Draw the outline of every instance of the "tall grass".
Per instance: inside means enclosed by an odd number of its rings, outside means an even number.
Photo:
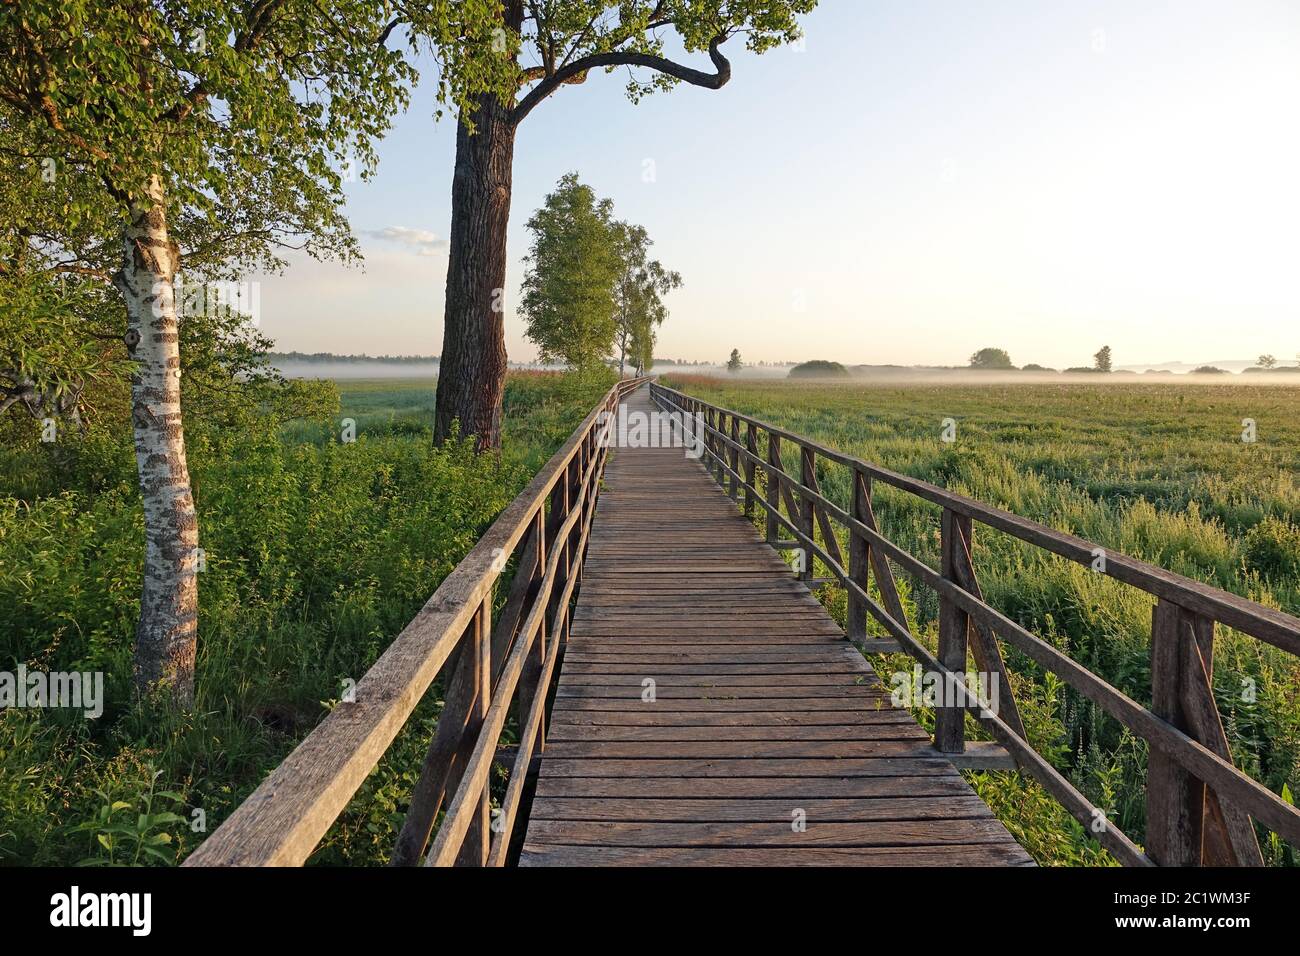
[[[14,443],[0,452],[0,669],[103,671],[108,707],[97,721],[77,711],[11,709],[0,713],[0,862],[37,864],[177,863],[213,829],[335,704],[347,680],[358,680],[499,513],[591,408],[609,381],[574,383],[556,375],[524,374],[508,379],[503,454],[476,457],[466,442],[432,446],[433,382],[393,380],[343,384],[340,413],[327,419],[216,428],[201,420],[190,422],[189,454],[206,563],[201,579],[196,707],[184,716],[131,699],[131,645],[139,599],[143,525],[128,434],[110,427],[56,448]],[[329,863],[385,861],[442,703],[435,684],[384,761],[323,842],[314,859]],[[355,419],[356,442],[340,441],[342,418]]]

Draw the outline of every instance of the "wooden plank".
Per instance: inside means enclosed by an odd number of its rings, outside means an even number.
[[[669,741],[600,741],[596,740],[556,741],[551,756],[562,758],[586,758],[596,760],[620,760],[644,758],[701,759],[735,760],[796,758],[800,759],[841,758],[914,757],[920,759],[933,759],[934,755],[929,740],[838,740],[822,741],[802,739],[787,741],[749,740]]]
[[[552,727],[549,738],[552,743],[563,741],[585,742],[690,741],[716,742],[733,741],[795,741],[800,742],[817,741],[918,740],[930,745],[929,736],[913,723],[888,722],[872,724],[849,724],[774,726],[719,726],[715,724],[687,726],[648,726],[590,725],[567,723]]]
[[[754,799],[659,799],[546,798],[533,813],[531,818],[560,821],[661,822],[702,822],[779,823],[787,827],[791,824],[793,808],[804,811],[811,826],[823,823],[942,820],[955,819],[987,819],[988,807],[977,796],[942,796],[938,797],[823,798],[792,800]]]
[[[735,847],[685,848],[570,846],[535,843],[525,846],[520,861],[520,866],[712,866],[717,867],[868,866],[901,867],[1033,866],[1032,859],[1016,844],[955,845],[944,847],[835,848],[813,847],[773,848]]]
[[[934,846],[1013,842],[1000,822],[986,817],[982,819],[959,818],[940,821],[866,821],[851,823],[818,822],[809,820],[806,830],[796,831],[790,821],[757,823],[635,823],[602,821],[598,827],[575,821],[534,819],[530,824],[530,839],[540,843],[574,845],[681,847],[700,846],[862,847]]]
[[[549,798],[648,799],[727,799],[742,796],[746,799],[808,800],[834,798],[865,800],[892,797],[943,797],[947,799],[973,795],[974,791],[956,771],[918,776],[798,777],[642,777],[602,778],[549,776],[538,779],[536,795],[539,806]]]
[[[754,700],[785,699],[790,697],[811,698],[846,698],[859,701],[880,699],[887,696],[879,686],[843,684],[831,685],[760,686],[744,685],[713,686],[677,685],[670,683],[662,685],[651,676],[646,678],[655,682],[651,685],[582,685],[562,684],[557,690],[556,699],[585,699],[604,698],[650,704],[665,700],[704,699],[721,700]],[[644,697],[653,690],[654,699],[647,701]]]
[[[552,726],[557,729],[563,726],[588,727],[692,727],[719,728],[752,727],[756,728],[777,727],[868,726],[884,723],[916,725],[909,712],[901,709],[882,706],[841,712],[829,711],[767,710],[741,713],[715,712],[665,712],[661,710],[570,711],[553,713]],[[721,730],[718,739],[725,739],[729,730]]]
[[[740,774],[748,776],[837,777],[866,776],[923,776],[929,774],[942,775],[955,772],[951,764],[936,751],[931,758],[878,758],[775,759],[757,758],[747,760],[742,764],[728,759],[572,759],[550,756],[543,758],[540,771],[541,776],[622,777],[730,777]]]

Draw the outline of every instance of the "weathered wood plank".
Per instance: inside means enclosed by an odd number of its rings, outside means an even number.
[[[520,866],[699,866],[732,867],[756,866],[773,867],[811,866],[952,867],[997,866],[1033,866],[1032,858],[1016,844],[954,845],[948,847],[832,848],[820,847],[764,848],[744,847],[678,848],[573,846],[532,843],[526,845],[520,859]]]

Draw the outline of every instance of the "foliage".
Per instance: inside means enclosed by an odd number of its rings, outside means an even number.
[[[1097,371],[1102,372],[1112,372],[1112,351],[1110,346],[1106,345],[1101,348],[1094,356],[1094,366]]]
[[[738,349],[733,349],[726,365],[727,370],[732,373],[738,373],[743,367],[743,363]]]
[[[612,243],[612,201],[598,199],[591,188],[579,182],[576,173],[565,174],[526,224],[533,235],[522,290],[521,312],[527,323],[526,336],[537,345],[542,362],[561,361],[576,369],[590,369],[608,355],[616,334],[614,290],[621,266],[616,246]]]
[[[517,77],[521,88],[527,87],[513,113],[517,122],[563,85],[585,81],[592,70],[611,72],[619,66],[648,68],[651,73],[630,72],[626,92],[633,102],[654,91],[670,89],[682,81],[704,86],[720,86],[731,70],[719,49],[733,36],[743,36],[746,50],[759,54],[801,37],[796,15],[811,12],[817,0],[733,0],[724,4],[713,0],[679,0],[670,4],[657,0],[561,0],[544,3],[527,0],[520,4],[521,22],[497,43],[513,57],[520,52]],[[707,51],[718,73],[705,73],[669,60],[665,55],[668,37],[675,33],[674,44],[688,54]],[[459,81],[453,72],[452,87]]]
[[[1011,369],[1015,368],[1008,353],[1004,349],[992,348],[983,348],[971,355],[969,362],[970,367],[980,369]]]
[[[656,330],[667,319],[668,311],[661,297],[681,285],[681,276],[676,272],[665,269],[659,261],[648,259],[648,248],[653,243],[644,227],[618,221],[612,228],[612,239],[620,261],[620,271],[614,287],[614,308],[617,344],[620,355],[620,372],[622,372],[625,358],[630,358],[635,369],[642,370],[653,366],[653,351],[657,336]]]
[[[839,362],[828,360],[812,360],[793,366],[789,372],[789,378],[847,378],[849,374],[846,368]]]
[[[162,862],[183,859],[206,834],[191,829],[193,810],[202,809],[210,833],[321,718],[346,678],[359,678],[540,465],[563,441],[609,385],[605,377],[583,382],[548,372],[510,375],[502,456],[476,456],[466,442],[431,446],[432,396],[426,380],[345,383],[332,411],[280,427],[276,415],[251,415],[228,427],[223,405],[193,417],[190,458],[207,555],[199,611],[205,640],[200,644],[196,708],[186,715],[131,700],[131,652],[139,595],[141,515],[130,438],[123,421],[94,422],[61,458],[42,445],[0,447],[0,666],[104,672],[106,712],[93,722],[77,711],[10,709],[0,714],[0,861],[44,864]],[[317,854],[321,862],[375,863],[385,860],[441,705],[436,684],[391,753],[369,779]],[[340,414],[357,420],[357,441],[339,441]]]

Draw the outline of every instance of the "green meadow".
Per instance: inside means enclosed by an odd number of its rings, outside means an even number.
[[[1092,385],[882,386],[671,376],[666,383],[709,401],[741,411],[901,473],[929,481],[1289,613],[1300,614],[1300,389],[1282,386],[1147,384]],[[986,597],[993,605],[1139,701],[1150,703],[1149,645],[1151,597],[1102,575],[977,525],[974,561]],[[1004,646],[1016,695],[1032,744],[1139,843],[1144,833],[1146,745],[1031,661]],[[1220,627],[1215,652],[1215,693],[1237,765],[1284,797],[1300,791],[1300,660],[1276,648]],[[1088,834],[1036,784],[1013,773],[970,774],[976,788],[1041,864],[1104,865],[1113,862]],[[875,507],[886,537],[937,567],[939,508],[876,482]],[[937,634],[937,602],[932,593],[901,575],[900,584],[914,628],[933,649]],[[847,508],[849,486],[846,468],[818,469],[823,492]],[[1294,865],[1300,852],[1260,831],[1267,862]],[[888,654],[873,661],[884,675],[912,669],[912,659]],[[846,600],[841,588],[825,587],[820,597],[843,622]],[[944,419],[955,421],[955,442],[942,441]],[[930,726],[933,714],[918,710],[921,721]],[[798,465],[786,447],[788,469]]]

